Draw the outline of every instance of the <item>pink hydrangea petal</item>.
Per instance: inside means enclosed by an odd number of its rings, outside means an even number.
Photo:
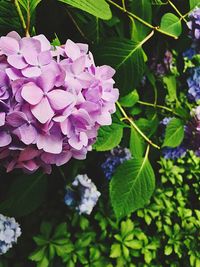
[[[39,41],[33,38],[29,37],[25,37],[21,39],[19,45],[20,43],[20,50],[24,57],[25,57],[30,54],[35,55],[36,55],[41,52],[41,45]]]
[[[72,65],[72,69],[74,74],[77,75],[84,71],[85,65],[85,56],[81,56],[83,57],[80,57],[74,61]]]
[[[55,83],[56,77],[55,73],[51,71],[46,71],[44,72],[43,72],[41,76],[38,78],[37,82],[40,87],[46,92],[47,92],[53,88]]]
[[[116,102],[119,96],[119,91],[118,89],[114,89],[110,92],[108,92],[104,91],[102,95],[102,99],[103,99],[110,102],[113,101],[111,102]]]
[[[19,167],[24,168],[27,170],[31,172],[34,172],[40,167],[35,161],[31,160],[29,161],[27,161],[20,164],[23,165]]]
[[[19,50],[19,44],[17,40],[13,38],[9,37],[1,37],[0,40],[0,49],[3,53],[3,54],[7,55],[11,55],[16,54]]]
[[[52,91],[48,93],[48,98],[53,109],[58,110],[64,109],[65,108],[75,101],[75,100],[74,96],[70,93],[62,90],[56,89],[58,90],[52,90]]]
[[[52,135],[39,135],[37,141],[37,145],[38,149],[42,149],[46,152],[54,154],[60,154],[62,151],[62,138],[60,136]]]
[[[80,48],[81,52],[86,53],[88,52],[88,44],[81,43],[77,43],[78,47]]]
[[[14,68],[7,68],[6,71],[6,73],[10,79],[10,80],[14,81],[23,77],[21,71]]]
[[[51,107],[47,98],[45,97],[43,97],[40,103],[36,105],[31,107],[31,111],[34,116],[39,122],[44,124],[45,123],[49,120],[54,116],[54,112]]]
[[[20,152],[19,158],[19,161],[24,161],[34,159],[36,157],[41,154],[41,152],[37,150],[37,149],[30,146],[27,147],[23,150]]]
[[[73,137],[72,135],[71,139],[70,137],[68,141],[71,147],[77,150],[81,150],[83,146],[83,144],[75,134]]]
[[[111,67],[106,65],[102,65],[104,66],[97,67],[96,72],[97,77],[101,79],[105,80],[109,79],[113,77],[115,73],[115,70]]]
[[[41,101],[44,94],[40,87],[38,87],[35,83],[31,82],[30,82],[26,84],[22,87],[22,89],[21,94],[22,98],[28,102],[29,104],[34,105],[38,104]]]
[[[33,38],[39,41],[40,41],[41,47],[41,51],[49,51],[51,49],[51,45],[47,38],[42,34],[38,35],[33,37]]]
[[[81,88],[82,90],[82,85],[80,81],[79,80],[74,78],[75,77],[71,77],[66,75],[65,82],[66,82],[66,86],[70,89],[71,89],[76,92],[80,92]]]
[[[42,159],[45,163],[50,164],[56,164],[56,166],[60,166],[67,163],[71,158],[72,157],[72,153],[69,151],[65,152],[63,152],[58,155],[47,153],[43,153],[41,156]]]
[[[21,36],[15,31],[12,31],[8,33],[7,36],[8,37],[10,37],[16,39],[17,41],[21,40]]]
[[[0,112],[0,126],[3,126],[5,123],[5,117],[6,117],[4,112]]]
[[[97,123],[98,123],[103,126],[107,125],[111,125],[112,124],[112,120],[111,116],[109,112],[102,112],[102,114],[97,117]]]
[[[52,57],[50,51],[44,51],[46,52],[41,52],[38,56],[38,61],[40,66],[46,65],[50,63],[52,59]]]
[[[81,54],[79,46],[72,41],[68,39],[65,45],[65,52],[67,56],[73,60],[77,60],[76,59],[81,56]]]
[[[5,72],[0,70],[0,87],[3,87],[4,85],[8,85],[8,78]]]
[[[13,67],[14,67],[20,70],[26,67],[27,67],[28,64],[25,61],[22,55],[9,55],[7,59],[9,64]]]
[[[20,136],[21,141],[25,144],[28,145],[33,144],[35,141],[37,136],[37,132],[34,126],[26,124],[23,124],[22,126],[18,128]]]
[[[16,112],[13,112],[7,115],[6,120],[10,126],[15,127],[19,127],[25,123],[26,122],[26,118],[24,113],[19,111],[14,111]]]
[[[12,139],[9,133],[8,133],[4,131],[0,131],[0,147],[4,147],[10,144],[12,140]]]
[[[23,54],[25,60],[28,64],[33,66],[37,66],[39,65],[38,58],[38,53],[35,51],[30,51],[28,54],[28,50],[27,52]]]
[[[40,76],[42,72],[40,68],[38,67],[28,67],[22,70],[22,74],[26,77],[30,78],[33,77],[38,77]]]

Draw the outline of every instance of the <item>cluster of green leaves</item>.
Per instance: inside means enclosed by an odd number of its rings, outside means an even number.
[[[153,195],[151,202],[143,208],[138,210],[136,214],[121,221],[116,221],[112,214],[109,215],[110,211],[106,201],[102,201],[98,211],[93,214],[92,218],[88,219],[87,217],[72,213],[66,215],[66,222],[59,225],[49,222],[43,222],[41,226],[41,233],[33,238],[37,246],[36,250],[30,255],[29,259],[37,263],[36,267],[59,266],[85,266],[98,267],[103,266],[116,267],[127,266],[131,267],[146,266],[185,266],[198,267],[200,263],[200,240],[198,235],[200,228],[200,211],[197,205],[200,195],[199,189],[200,173],[199,167],[200,161],[199,157],[196,157],[193,152],[189,152],[185,157],[175,162],[161,158],[160,163],[160,181]]]

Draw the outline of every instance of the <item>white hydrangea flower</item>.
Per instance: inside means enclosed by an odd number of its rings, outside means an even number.
[[[21,234],[21,229],[19,225],[14,218],[10,218],[0,214],[0,255],[4,254],[11,248],[14,243],[16,243],[18,238]]]
[[[76,208],[79,212],[81,214],[86,214],[90,215],[99,198],[101,194],[97,189],[96,185],[91,181],[86,174],[82,175],[79,175],[77,176],[72,184],[74,187],[78,187],[80,188],[81,196],[81,200],[79,204]]]

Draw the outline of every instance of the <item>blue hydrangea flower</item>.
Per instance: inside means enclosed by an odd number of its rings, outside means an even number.
[[[110,180],[117,167],[125,161],[129,160],[132,158],[130,150],[128,148],[124,148],[118,147],[114,149],[110,151],[110,152],[107,156],[106,160],[105,161],[101,166],[102,169],[106,178],[109,180]]]
[[[195,40],[200,40],[200,8],[196,7],[198,8],[196,8],[190,13],[189,17],[190,21],[187,23],[189,30],[190,28],[190,33],[191,37]]]
[[[72,188],[66,190],[65,199],[65,204],[70,207],[75,208],[79,213],[80,214],[85,214],[90,215],[99,198],[101,194],[97,189],[96,185],[91,181],[86,174],[82,175],[78,175],[76,176],[74,181],[72,184]]]
[[[18,238],[21,234],[21,229],[19,225],[15,220],[14,218],[5,217],[5,216],[0,214],[0,255],[4,254],[12,247],[14,243],[16,243]]]
[[[160,122],[160,124],[165,126],[174,118],[172,117],[166,117]]]
[[[172,148],[168,147],[164,148],[162,152],[164,157],[164,158],[169,159],[170,159],[174,160],[183,156],[186,154],[187,149],[188,148],[184,147],[184,145],[181,145],[175,148]]]
[[[194,100],[196,101],[200,99],[200,66],[195,68],[194,68],[190,70],[191,76],[187,79],[188,87],[189,87],[188,94],[190,99],[194,101]]]
[[[190,48],[188,49],[184,52],[183,53],[183,57],[185,57],[189,59],[190,61],[196,53],[197,53],[195,49],[194,48]]]

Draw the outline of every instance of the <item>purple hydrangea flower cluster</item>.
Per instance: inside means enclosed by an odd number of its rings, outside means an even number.
[[[108,155],[107,154],[105,162],[101,165],[101,167],[106,178],[109,180],[112,178],[113,174],[118,166],[122,164],[124,162],[131,159],[132,157],[130,150],[127,148],[117,147],[113,149],[112,149]]]
[[[196,101],[200,99],[200,67],[195,67],[197,68],[192,68],[190,71],[190,76],[187,80],[188,86],[189,87],[188,94],[189,99],[193,101]]]
[[[21,234],[21,230],[19,225],[15,220],[14,218],[5,217],[5,216],[0,214],[0,255],[4,254],[12,247],[14,243],[16,243],[18,238]]]
[[[70,158],[85,159],[87,152],[92,149],[92,145],[95,141],[99,127],[103,125],[111,125],[111,114],[116,111],[115,103],[119,96],[118,89],[114,89],[114,83],[113,76],[115,72],[110,66],[96,66],[94,62],[93,55],[88,50],[88,45],[67,40],[66,44],[59,47],[53,48],[44,35],[21,38],[16,32],[12,32],[0,38],[0,156],[1,164],[5,166],[9,172],[17,167],[29,172],[35,172],[39,167],[43,168],[45,172],[50,173],[52,164],[59,166],[68,162]]]
[[[155,74],[157,76],[161,77],[167,74],[170,70],[172,66],[173,58],[173,56],[171,52],[172,51],[166,50],[163,58],[161,62],[158,62],[158,60],[157,56],[153,57],[151,60],[150,68]]]
[[[67,206],[75,208],[79,213],[80,214],[85,214],[90,215],[99,198],[101,194],[97,189],[94,183],[90,180],[86,174],[84,175],[78,175],[76,176],[74,181],[72,184],[72,188],[67,189],[66,192],[64,200]]]
[[[191,37],[195,40],[200,40],[200,8],[197,7],[190,13],[189,18],[190,20],[187,25],[188,25],[189,29],[190,29],[190,33]]]

